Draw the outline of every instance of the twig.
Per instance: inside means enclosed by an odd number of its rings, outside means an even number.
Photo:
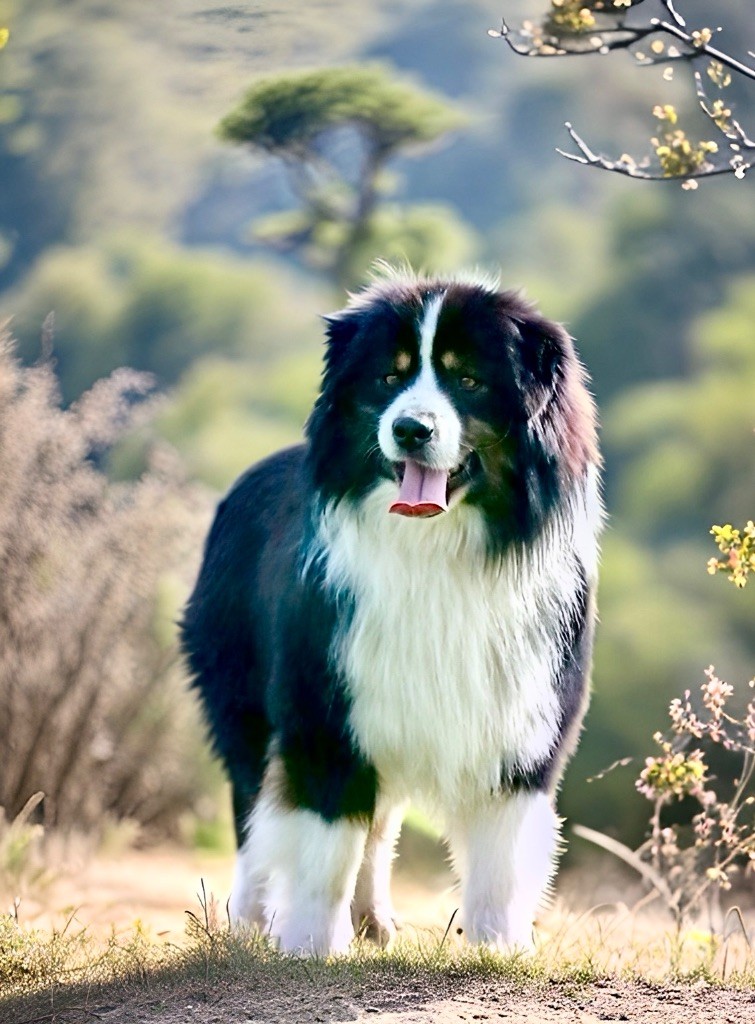
[[[614,161],[594,153],[574,129],[570,122],[566,122],[565,127],[582,155],[574,154],[557,147],[556,152],[567,159],[581,164],[639,179],[673,182],[681,180],[685,181],[718,175],[735,173],[740,177],[753,166],[753,162],[745,159],[737,160],[734,166],[731,162],[724,165],[705,164],[687,173],[676,175],[665,174],[661,171],[647,171],[635,162],[624,159]]]
[[[565,126],[570,136],[577,146],[582,156],[557,148],[556,152],[565,158],[584,165],[597,167],[631,177],[650,179],[655,176],[641,169],[636,163],[627,161],[612,161],[593,152],[575,130],[570,122],[566,122]]]
[[[610,852],[632,867],[654,887],[665,899],[669,908],[673,910],[677,902],[677,897],[671,891],[663,878],[648,864],[640,859],[637,854],[624,844],[595,830],[579,825],[574,825],[572,829],[576,835]]]
[[[16,1022],[16,1024],[40,1024],[45,1021],[50,1021],[54,1022],[60,1020],[62,1015],[66,1015],[70,1013],[82,1013],[99,1020],[104,1019],[106,1014],[95,1011],[87,1007],[77,1006],[68,1006],[59,1010],[54,1010],[49,1013],[33,1018],[29,1018]]]
[[[543,46],[532,46],[515,42],[515,38],[526,39],[530,33],[522,31],[514,32],[502,17],[500,30],[489,29],[487,34],[493,38],[502,38],[513,52],[520,56],[531,57],[551,57],[597,55],[603,56],[616,49],[624,49],[658,31],[651,26],[629,27],[622,22],[613,28],[598,29],[573,36],[568,45],[562,37],[550,36],[542,40]]]
[[[452,926],[454,920],[458,912],[458,908],[455,908],[450,918],[438,948],[438,953],[440,953],[444,945],[449,933]]]
[[[755,80],[755,69],[737,60],[726,53],[704,42],[696,44],[692,36],[677,25],[658,19],[652,19],[650,23],[654,30],[664,32],[684,42],[694,50],[693,56],[704,55],[719,62],[725,66],[750,79]]]
[[[686,23],[684,19],[674,8],[672,0],[661,0],[662,3],[676,23],[681,27],[685,27]]]
[[[723,930],[724,935],[727,940],[729,936],[726,935],[726,926],[730,916],[733,916],[737,921],[749,950],[752,950],[752,943],[745,925],[742,913],[739,906],[735,905],[728,910],[724,919]]]
[[[740,124],[736,119],[729,117],[726,121],[729,131],[722,127],[716,120],[715,112],[709,107],[710,99],[703,85],[702,75],[695,71],[696,94],[701,108],[706,115],[712,120],[728,140],[735,139],[742,147],[755,150],[755,141],[749,138]]]

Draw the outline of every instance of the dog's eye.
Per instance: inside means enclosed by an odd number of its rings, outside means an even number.
[[[480,381],[473,377],[469,376],[465,376],[460,379],[460,386],[467,391],[473,391],[477,390],[482,386]]]
[[[401,379],[400,375],[393,373],[384,376],[382,380],[384,384],[390,387],[394,387],[400,384]]]

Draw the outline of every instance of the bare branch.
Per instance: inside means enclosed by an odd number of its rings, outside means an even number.
[[[684,29],[686,23],[684,19],[674,8],[672,0],[661,0],[664,6],[677,25]]]
[[[672,175],[665,173],[660,166],[656,169],[651,169],[649,159],[638,163],[625,154],[616,161],[600,155],[592,151],[582,137],[576,132],[571,123],[566,122],[565,127],[580,152],[576,154],[557,148],[557,153],[571,161],[629,177],[647,180],[672,181],[686,181],[723,174],[734,174],[741,179],[755,162],[755,156],[749,161],[740,152],[736,152],[728,163],[717,165],[707,161],[698,168],[684,174]]]
[[[712,120],[727,139],[734,140],[743,148],[755,150],[755,140],[749,139],[739,122],[731,116],[727,118],[725,126],[720,122],[720,116],[716,110],[715,104],[711,105],[711,101],[702,84],[702,77],[699,73],[695,73],[697,94],[700,105],[705,114]]]
[[[650,173],[626,156],[614,161],[593,152],[581,136],[576,132],[571,123],[566,122],[565,126],[570,136],[580,151],[581,155],[576,154],[557,148],[557,152],[565,158],[587,166],[591,166],[636,178],[655,179],[663,176]]]
[[[671,35],[690,46],[694,51],[687,56],[693,59],[700,56],[705,56],[718,61],[725,66],[745,77],[755,80],[755,69],[742,63],[723,51],[711,46],[704,40],[698,42],[698,38],[693,34],[686,32],[677,25],[657,19],[653,19],[651,24],[655,25],[656,30]]]
[[[521,56],[532,57],[551,57],[597,55],[605,55],[616,49],[625,49],[652,34],[657,30],[649,26],[628,27],[622,21],[613,27],[607,27],[587,33],[569,33],[557,34],[544,30],[543,26],[530,26],[526,23],[520,29],[514,30],[502,19],[500,30],[490,29],[487,34],[494,38],[502,38],[513,52]]]
[[[674,8],[671,0],[659,0],[673,19],[669,21],[652,17],[646,24],[630,25],[626,23],[625,14],[617,9],[605,10],[602,4],[586,5],[586,9],[595,15],[595,25],[573,30],[546,18],[541,25],[525,22],[519,29],[513,30],[502,17],[500,30],[492,29],[487,32],[492,38],[503,38],[511,50],[521,56],[534,57],[546,57],[595,54],[604,55],[616,49],[627,49],[652,35],[669,35],[688,46],[686,51],[672,50],[656,55],[641,55],[637,62],[643,65],[654,65],[677,61],[692,61],[704,57],[717,60],[739,74],[755,80],[755,69],[713,46],[698,32],[687,32],[685,22]],[[635,0],[634,7],[643,0]]]

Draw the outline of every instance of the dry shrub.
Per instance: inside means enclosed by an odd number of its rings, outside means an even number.
[[[97,834],[108,820],[133,819],[159,835],[175,833],[179,819],[198,797],[201,735],[196,708],[187,692],[171,620],[194,571],[209,514],[208,498],[181,478],[180,466],[170,452],[155,447],[149,469],[137,482],[113,483],[99,467],[106,452],[138,420],[147,423],[154,409],[149,377],[124,369],[97,383],[70,408],[61,410],[55,374],[49,359],[29,369],[19,365],[8,337],[0,338],[0,752],[0,804],[11,821],[37,790],[46,794],[40,810],[44,825]]]

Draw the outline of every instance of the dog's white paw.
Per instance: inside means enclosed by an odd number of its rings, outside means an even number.
[[[346,954],[355,935],[348,906],[336,912],[330,911],[315,915],[303,914],[293,916],[287,920],[281,920],[278,926],[273,921],[272,934],[277,941],[280,951],[303,957]]]
[[[531,954],[535,952],[533,925],[527,920],[512,921],[507,916],[488,912],[482,912],[474,915],[466,926],[462,925],[465,938],[471,943],[484,945],[492,950],[506,954],[521,953]]]

